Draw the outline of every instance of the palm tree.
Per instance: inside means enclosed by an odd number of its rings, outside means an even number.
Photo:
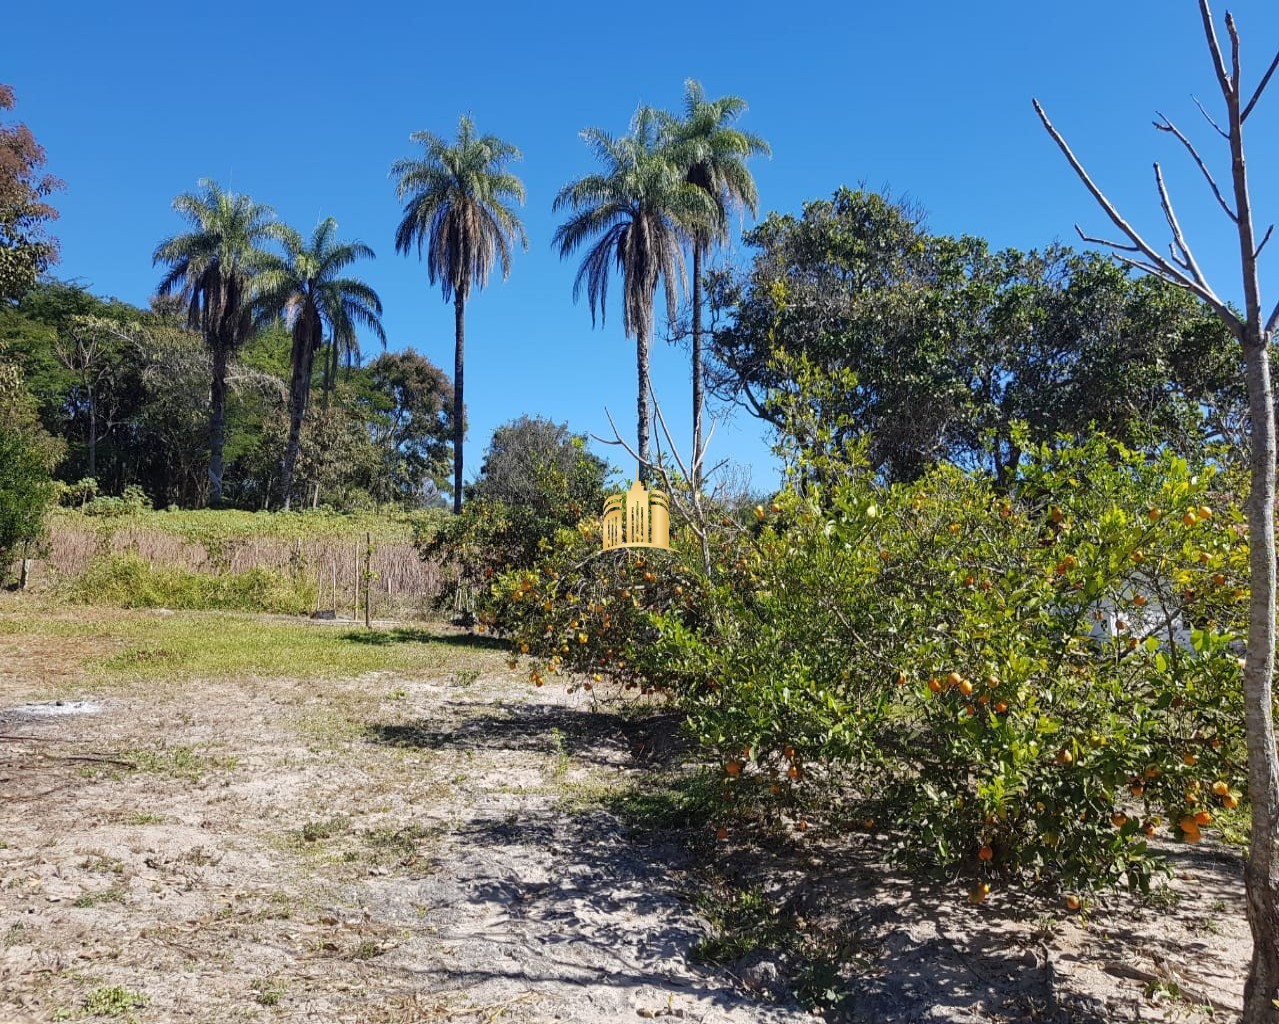
[[[341,242],[336,238],[337,224],[331,216],[318,223],[308,244],[296,230],[283,225],[279,231],[284,256],[272,259],[259,275],[257,303],[263,317],[287,316],[292,322],[291,380],[289,401],[290,429],[282,468],[281,487],[283,505],[287,509],[291,503],[293,477],[300,444],[301,429],[310,395],[315,356],[322,347],[326,325],[335,345],[355,346],[357,324],[370,329],[385,347],[386,338],[380,319],[383,307],[376,293],[364,282],[340,273],[358,259],[374,259],[374,251],[362,242]]]
[[[727,241],[731,214],[747,210],[755,217],[759,208],[756,184],[744,161],[752,155],[770,155],[770,147],[761,137],[732,127],[733,122],[748,108],[743,98],[729,95],[709,102],[700,83],[690,78],[685,83],[685,118],[670,120],[667,129],[676,162],[685,168],[685,180],[708,194],[715,204],[715,219],[691,232],[692,266],[692,350],[694,487],[700,485],[703,398],[702,260],[714,243]]]
[[[160,297],[177,292],[186,301],[188,327],[200,331],[212,356],[212,374],[210,420],[210,504],[219,505],[222,499],[223,455],[226,419],[226,374],[229,360],[254,331],[253,278],[269,258],[261,245],[280,236],[280,228],[270,207],[255,203],[250,197],[227,192],[210,179],[200,179],[197,193],[182,193],[173,200],[173,209],[190,223],[192,230],[163,240],[154,251],[153,264],[167,264],[169,268],[158,289]]]
[[[646,482],[649,475],[649,350],[653,330],[656,293],[659,282],[664,285],[668,317],[675,318],[678,287],[686,278],[681,242],[684,236],[713,225],[717,210],[708,193],[687,181],[682,167],[672,161],[660,114],[646,105],[637,111],[628,134],[618,139],[599,129],[589,128],[580,133],[604,166],[602,173],[590,174],[565,186],[555,198],[553,209],[571,209],[571,217],[557,229],[553,240],[562,259],[593,239],[576,275],[573,292],[575,302],[585,287],[594,324],[597,315],[604,321],[610,270],[615,268],[623,277],[623,325],[626,336],[636,338],[638,386],[637,398],[639,475]]]
[[[444,301],[452,299],[455,308],[454,439],[454,513],[460,512],[462,499],[464,416],[463,390],[464,370],[465,308],[472,286],[483,289],[496,262],[500,261],[503,280],[509,276],[513,243],[518,240],[526,251],[528,244],[524,228],[509,203],[524,203],[525,191],[521,180],[504,169],[509,161],[521,158],[518,148],[492,135],[479,136],[469,115],[460,117],[456,141],[453,145],[429,132],[414,132],[409,138],[425,147],[423,157],[397,160],[390,171],[397,180],[397,197],[405,202],[404,214],[395,234],[396,251],[407,254],[416,243],[419,259],[425,254],[429,282],[441,284]]]

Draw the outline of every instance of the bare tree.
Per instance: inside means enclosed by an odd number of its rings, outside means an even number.
[[[1110,248],[1121,261],[1186,289],[1214,309],[1242,346],[1250,423],[1251,492],[1247,503],[1251,589],[1246,657],[1243,672],[1249,796],[1251,803],[1251,843],[1246,867],[1247,913],[1255,945],[1244,997],[1244,1024],[1272,1022],[1279,1007],[1279,758],[1276,754],[1272,688],[1275,655],[1276,560],[1274,512],[1276,473],[1275,413],[1269,362],[1269,347],[1279,321],[1279,304],[1267,317],[1262,306],[1257,261],[1273,231],[1273,224],[1258,243],[1254,227],[1243,135],[1245,125],[1279,65],[1277,54],[1255,88],[1245,92],[1241,70],[1240,39],[1235,20],[1228,11],[1224,20],[1230,43],[1228,66],[1208,0],[1198,0],[1204,33],[1226,111],[1224,127],[1198,106],[1210,126],[1227,142],[1231,157],[1231,183],[1221,189],[1194,143],[1171,120],[1159,113],[1154,127],[1177,138],[1203,175],[1215,200],[1237,230],[1244,304],[1241,314],[1221,299],[1203,274],[1180,225],[1158,162],[1153,167],[1157,194],[1172,237],[1166,256],[1153,246],[1124,218],[1090,176],[1035,99],[1034,108],[1068,162],[1123,238],[1114,240],[1088,236],[1076,226],[1083,240]]]

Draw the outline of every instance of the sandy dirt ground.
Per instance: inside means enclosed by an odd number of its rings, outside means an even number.
[[[726,844],[633,830],[611,808],[607,795],[641,784],[653,767],[637,753],[635,716],[551,684],[538,690],[506,670],[501,653],[458,648],[475,669],[419,675],[381,673],[337,681],[255,679],[119,686],[31,678],[43,652],[32,649],[0,669],[0,1022],[103,1019],[144,1022],[602,1022],[671,1018],[723,1023],[813,1020],[815,983],[831,1021],[1017,1021],[1228,1020],[1240,1002],[1248,949],[1238,851],[1210,847],[1176,850],[1177,877],[1145,904],[1117,895],[1078,915],[997,894],[981,909],[968,906],[953,888],[924,888],[884,865],[884,837],[825,835],[818,826],[791,838],[736,836]],[[779,920],[839,954],[819,976],[789,953],[757,948],[737,962],[707,967],[690,955],[714,928],[705,911],[717,885],[765,894]]]

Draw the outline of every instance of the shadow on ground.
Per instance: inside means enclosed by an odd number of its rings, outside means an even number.
[[[591,764],[618,764],[629,756],[623,720],[616,714],[550,705],[514,704],[498,710],[491,702],[454,700],[445,702],[441,715],[431,720],[421,719],[405,723],[374,723],[366,730],[366,738],[374,743],[429,750],[456,749],[523,752],[549,755],[566,754]],[[441,725],[441,721],[458,723],[452,726]]]
[[[460,888],[442,890],[424,904],[469,909],[450,921],[441,938],[460,952],[452,962],[428,964],[403,962],[395,969],[430,978],[443,989],[510,991],[512,986],[552,983],[555,991],[578,988],[591,1009],[564,1003],[567,1019],[604,1020],[612,1013],[631,1015],[652,992],[677,992],[699,1013],[713,1007],[732,1021],[800,1021],[804,1006],[820,1005],[831,1024],[882,1022],[1038,1021],[1053,1024],[1096,1024],[1143,1019],[1141,986],[1110,979],[1081,983],[1080,973],[1152,948],[1151,933],[1118,917],[1095,935],[1088,952],[1058,948],[1041,901],[1007,899],[972,908],[947,887],[924,884],[886,863],[887,836],[809,832],[803,839],[735,829],[731,843],[708,843],[705,803],[688,829],[632,829],[617,813],[618,804],[603,800],[595,804],[476,808],[452,829],[458,845],[449,858]],[[365,737],[373,743],[409,748],[570,756],[581,765],[633,767],[679,763],[683,756],[676,713],[641,719],[601,709],[515,701],[501,705],[475,700],[445,701],[430,719],[371,725]],[[755,941],[741,960],[699,967],[693,953],[712,932],[722,888],[765,893],[777,921],[767,926],[772,935],[791,928],[799,938]],[[1178,872],[1194,872],[1201,891],[1225,900],[1238,886],[1238,864],[1227,857],[1179,848],[1171,854]]]
[[[343,634],[343,640],[373,646],[393,646],[401,644],[438,644],[465,649],[491,651],[506,651],[511,646],[505,641],[497,638],[466,633],[454,633],[411,627],[396,627],[389,629],[349,630]]]
[[[455,700],[445,702],[440,715],[404,723],[373,723],[366,729],[366,738],[374,743],[431,750],[454,748],[520,751],[555,755],[566,754],[587,763],[621,765],[629,762],[638,767],[657,768],[679,763],[691,745],[680,731],[682,716],[675,713],[657,713],[641,717],[616,711],[516,702],[497,707],[490,702]]]

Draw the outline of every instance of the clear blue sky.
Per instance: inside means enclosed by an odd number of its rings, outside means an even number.
[[[743,124],[771,141],[774,156],[755,165],[763,210],[793,211],[845,184],[888,185],[922,203],[936,232],[983,234],[997,246],[1035,247],[1072,238],[1075,221],[1099,231],[1106,226],[1034,117],[1029,100],[1037,95],[1096,176],[1138,224],[1164,239],[1149,164],[1160,158],[1203,266],[1229,298],[1238,295],[1227,227],[1175,141],[1150,129],[1152,113],[1160,108],[1200,140],[1223,179],[1229,166],[1190,97],[1219,109],[1194,0],[1078,0],[1065,4],[1015,2],[779,3],[518,4],[258,3],[230,0],[216,6],[70,1],[16,5],[3,16],[10,45],[0,77],[18,91],[18,113],[48,150],[50,169],[68,182],[56,228],[64,249],[59,275],[143,305],[159,279],[149,257],[158,239],[180,228],[169,201],[204,176],[252,196],[304,231],[325,215],[337,217],[343,235],[369,242],[380,257],[360,270],[382,296],[391,349],[415,347],[451,373],[454,320],[417,261],[394,255],[392,237],[400,212],[387,171],[394,158],[413,153],[407,135],[420,128],[451,136],[460,112],[522,148],[530,251],[517,257],[512,276],[475,297],[469,306],[466,393],[471,429],[466,452],[469,477],[494,426],[521,413],[546,415],[582,431],[607,434],[606,406],[624,430],[634,430],[634,351],[615,308],[604,327],[592,330],[588,308],[570,300],[575,264],[561,262],[551,250],[553,196],[564,183],[595,168],[577,132],[588,124],[621,133],[639,102],[678,109],[685,77],[699,78],[711,96],[735,92],[751,104]],[[1279,86],[1249,121],[1260,228],[1279,216]],[[755,488],[769,488],[776,475],[763,429],[740,412],[717,431],[711,455],[750,465]],[[1243,29],[1246,65],[1254,83],[1279,45],[1279,6],[1272,0],[1238,0],[1233,9]],[[689,432],[687,354],[660,344],[654,350],[654,384],[679,436]],[[1279,298],[1278,241],[1262,276],[1272,302]]]

